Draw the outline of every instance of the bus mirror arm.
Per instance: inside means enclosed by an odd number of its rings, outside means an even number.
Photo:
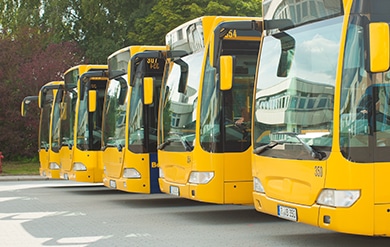
[[[284,30],[294,27],[294,23],[289,19],[277,19],[275,20],[264,20],[264,29],[266,30],[270,30],[277,29],[281,31]]]

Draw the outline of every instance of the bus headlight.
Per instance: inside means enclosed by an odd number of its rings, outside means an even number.
[[[327,189],[323,189],[317,199],[317,203],[323,205],[334,207],[349,207],[353,205],[360,197],[360,191],[358,190],[341,190]]]
[[[54,170],[59,170],[60,168],[60,166],[55,162],[50,162],[49,165],[49,169]]]
[[[75,162],[73,165],[73,170],[76,171],[86,171],[87,169],[87,168],[83,163],[79,162]]]
[[[125,168],[123,171],[123,177],[126,178],[141,178],[141,175],[136,169],[132,168]]]
[[[159,168],[159,178],[164,178],[164,173],[162,169],[163,168]]]
[[[189,180],[189,183],[200,184],[206,184],[212,180],[214,176],[214,172],[191,172]]]
[[[253,184],[254,188],[253,188],[255,192],[264,193],[264,191],[265,193],[264,188],[259,178],[255,177],[253,179]]]

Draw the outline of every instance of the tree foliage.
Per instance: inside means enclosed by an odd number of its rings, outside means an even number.
[[[208,15],[241,16],[261,16],[261,0],[242,1],[230,0],[209,1],[203,0],[194,1],[192,0],[160,0],[152,9],[152,13],[144,18],[137,19],[135,25],[134,30],[128,33],[130,39],[136,39],[142,44],[148,44],[159,45],[164,44],[166,33],[185,22],[198,17]]]
[[[39,112],[37,108],[29,107],[29,113],[25,119],[20,116],[20,105],[24,97],[31,95],[37,95],[41,86],[50,81],[57,80],[62,80],[62,75],[65,70],[70,67],[84,62],[82,52],[76,42],[51,43],[47,44],[48,35],[37,35],[38,31],[31,32],[27,32],[22,29],[12,37],[7,37],[0,40],[0,67],[3,68],[0,73],[0,151],[2,151],[5,157],[13,159],[20,157],[34,157],[38,148],[37,144],[38,132]],[[28,27],[28,31],[33,30]]]

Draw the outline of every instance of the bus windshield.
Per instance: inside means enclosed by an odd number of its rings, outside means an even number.
[[[252,41],[232,40],[222,40],[222,51],[221,55],[227,55],[234,56],[235,63],[232,89],[220,92],[218,84],[216,69],[210,66],[209,60],[207,60],[203,82],[200,123],[200,142],[203,149],[209,152],[241,152],[246,150],[250,147],[251,120],[251,116],[253,89],[259,43],[257,40]]]
[[[47,150],[49,149],[50,127],[50,118],[52,109],[53,101],[53,92],[52,90],[48,90],[45,95],[44,105],[43,106],[41,110],[40,123],[40,131],[39,135],[40,143],[40,148],[43,149]]]
[[[130,50],[126,50],[108,59],[109,75],[109,79],[115,78],[119,76],[125,75],[127,72],[128,61],[130,60]]]
[[[290,29],[264,38],[259,67],[259,76],[256,89],[254,144],[256,148],[267,145],[273,141],[283,144],[269,151],[260,153],[263,155],[270,155],[274,157],[279,157],[297,159],[297,151],[306,149],[307,145],[320,147],[322,151],[330,150],[332,139],[331,128],[332,130],[334,92],[337,63],[342,23],[342,16],[329,19]],[[311,155],[303,156],[307,159],[312,159]]]
[[[105,89],[106,84],[106,80],[90,80],[90,88],[86,87],[85,88],[84,98],[79,100],[78,126],[77,124],[77,145],[80,150],[100,150],[101,146],[101,137],[102,113]],[[88,112],[88,94],[89,90],[97,90],[97,103],[96,111],[92,112]]]
[[[74,131],[73,127],[75,122],[75,116],[77,99],[77,95],[76,88],[74,88],[69,90],[64,93],[64,97],[61,109],[61,121],[60,126],[61,132],[60,130],[61,137],[60,142],[61,140],[61,146],[65,146],[72,147],[74,143],[73,136],[74,138]]]
[[[107,87],[104,105],[104,111],[102,114],[104,120],[103,131],[102,149],[109,146],[116,147],[120,150],[125,146],[126,122],[126,109],[128,105],[127,96],[128,91],[127,72],[127,67],[130,60],[130,50],[125,50],[108,58],[108,71],[109,79]]]
[[[200,50],[200,51],[173,61],[169,62],[165,70],[166,76],[167,77],[166,82],[162,89],[162,113],[160,117],[161,136],[162,140],[161,143],[179,143],[179,145],[168,145],[165,150],[183,151],[190,148],[195,137],[196,109],[198,97],[198,91],[200,79],[204,49]]]
[[[130,99],[129,124],[129,149],[135,153],[139,153],[156,152],[157,142],[157,128],[158,110],[160,91],[164,67],[165,59],[149,58],[150,59],[145,59],[137,65],[136,72],[136,76],[131,90]],[[143,77],[154,77],[153,104],[149,105],[143,105]]]
[[[59,151],[60,137],[60,129],[61,105],[63,92],[63,88],[61,86],[57,92],[57,94],[55,100],[56,100],[54,104],[53,105],[52,126],[51,143],[51,147],[53,151],[57,152]]]
[[[128,87],[126,77],[126,75],[123,75],[109,81],[107,90],[103,115],[104,120],[103,131],[103,147],[111,146],[121,148],[125,146],[126,117],[127,99],[127,93]]]

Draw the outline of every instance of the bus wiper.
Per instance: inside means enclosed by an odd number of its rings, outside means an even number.
[[[159,150],[163,150],[166,146],[170,145],[172,141],[173,140],[169,139],[168,140],[159,145],[158,145],[157,149]]]
[[[108,147],[113,147],[117,148],[120,153],[123,150],[124,144],[120,143],[120,139],[116,139],[115,137],[109,137],[107,143],[106,143],[102,146],[101,150],[105,150]]]
[[[271,149],[276,146],[280,144],[282,144],[282,142],[279,142],[274,140],[269,143],[265,145],[263,145],[254,149],[253,153],[258,155],[269,149]]]
[[[321,160],[326,157],[326,154],[323,152],[319,152],[315,150],[315,149],[306,143],[304,142],[299,138],[297,133],[293,132],[280,132],[280,134],[285,134],[289,136],[294,137],[298,140],[309,153],[311,157],[316,159]]]
[[[171,144],[172,142],[176,141],[180,141],[184,147],[185,149],[185,151],[192,151],[193,149],[193,148],[189,142],[188,141],[181,138],[177,139],[169,139],[161,144],[157,147],[158,150],[162,150],[167,146]]]
[[[181,142],[183,145],[185,149],[185,151],[192,151],[193,149],[193,148],[189,142],[187,140],[180,138]]]

